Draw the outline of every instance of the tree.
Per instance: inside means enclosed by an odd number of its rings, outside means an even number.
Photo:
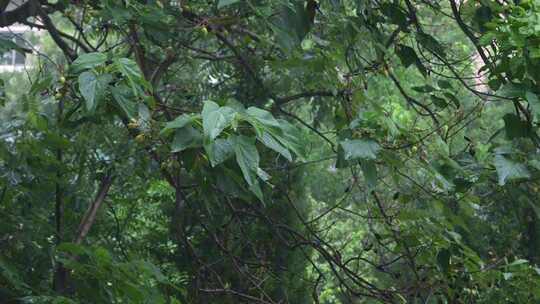
[[[7,1],[1,2],[0,26],[20,23],[45,30],[61,55],[42,52],[30,77],[30,89],[9,97],[2,109],[0,213],[7,219],[1,230],[0,298],[10,301],[176,303],[433,303],[533,302],[538,300],[538,165],[536,65],[536,0],[516,4],[494,1],[303,1],[299,0],[137,1],[26,1],[7,11]],[[3,50],[20,47],[1,40]]]

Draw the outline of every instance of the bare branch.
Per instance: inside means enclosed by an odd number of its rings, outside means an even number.
[[[111,185],[114,179],[112,175],[108,174],[102,180],[98,191],[96,196],[94,200],[87,210],[79,226],[77,234],[75,241],[76,244],[81,244],[84,239],[93,225],[98,211],[106,197],[109,191]]]

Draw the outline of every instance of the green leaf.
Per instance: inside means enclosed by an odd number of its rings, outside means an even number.
[[[407,25],[407,17],[405,13],[401,10],[399,6],[394,4],[388,3],[384,3],[381,5],[381,9],[382,13],[390,19],[391,23],[398,25],[401,27],[405,28]]]
[[[529,261],[525,259],[517,259],[515,260],[511,263],[505,266],[509,267],[516,266],[524,264],[529,264]]]
[[[9,259],[3,260],[5,259],[0,255],[0,278],[4,283],[0,290],[11,287],[17,290],[27,290],[31,288],[25,283],[23,278],[20,276],[20,272],[16,268],[11,265],[9,261],[13,259]]]
[[[32,51],[18,45],[11,39],[0,38],[0,53],[3,53],[8,52],[12,50],[15,50],[22,53],[29,53]]]
[[[143,87],[148,90],[151,90],[151,85],[145,80],[143,75],[135,61],[127,58],[119,58],[115,60],[115,66],[118,71],[125,77],[126,77],[128,81],[135,96],[139,96]]]
[[[263,203],[263,195],[257,179],[259,172],[259,162],[260,158],[255,145],[255,138],[243,136],[236,136],[231,138],[234,143],[234,148],[236,159],[245,179],[249,186],[249,190]]]
[[[263,125],[267,127],[280,127],[280,126],[279,122],[275,119],[271,113],[265,110],[258,108],[254,107],[250,107],[246,110],[246,114],[250,117],[254,119]]]
[[[212,167],[214,167],[222,163],[231,157],[235,154],[235,149],[233,143],[228,139],[219,138],[214,141],[204,146],[207,155]]]
[[[204,104],[202,114],[204,136],[212,140],[216,138],[224,129],[230,125],[234,118],[236,113],[232,108],[228,107],[220,107],[212,101],[206,101]]]
[[[30,89],[30,93],[32,94],[36,94],[41,92],[46,89],[47,89],[52,85],[53,81],[53,76],[49,75],[42,78],[40,78],[33,83]]]
[[[530,174],[527,168],[524,164],[518,163],[512,160],[508,159],[502,155],[495,155],[494,163],[498,176],[499,185],[505,185],[507,181],[519,179],[523,179],[530,178]]]
[[[88,112],[94,112],[98,105],[101,100],[105,97],[108,84],[112,81],[112,76],[109,74],[96,75],[93,71],[87,71],[80,74],[78,79],[79,81],[79,90],[86,102],[86,108]]]
[[[526,121],[522,121],[517,115],[510,113],[503,115],[503,119],[505,124],[505,130],[507,138],[510,139],[525,137],[528,137],[530,133],[528,124]]]
[[[508,83],[504,85],[496,92],[497,95],[505,97],[512,98],[522,97],[526,91],[526,89],[520,84]]]
[[[451,100],[455,107],[458,108],[460,107],[460,103],[456,96],[453,94],[449,92],[444,92],[446,93],[443,93],[444,96]]]
[[[186,126],[176,130],[174,139],[171,145],[171,152],[175,153],[180,152],[186,149],[190,148],[194,148],[202,146],[202,134],[196,129],[191,126]]]
[[[187,125],[192,123],[196,118],[200,117],[200,115],[196,115],[182,114],[176,118],[172,121],[166,123],[165,126],[161,132],[161,134],[165,134],[174,129],[182,128]]]
[[[258,182],[256,182],[256,183],[250,186],[249,185],[249,190],[263,203],[264,203],[264,199],[262,191],[260,186]]]
[[[139,103],[138,106],[138,113],[139,119],[146,123],[149,123],[152,119],[152,115],[149,108],[144,104],[143,103]]]
[[[312,24],[308,13],[304,5],[304,0],[291,0],[292,3],[282,5],[279,12],[275,17],[271,25],[272,30],[276,34],[276,38],[278,42],[285,51],[290,52],[295,48],[300,45],[302,41],[311,29]]]
[[[303,140],[304,138],[302,133],[300,129],[288,122],[280,119],[278,121],[280,125],[279,129],[271,128],[267,130],[275,138],[285,147],[296,154],[296,156],[300,157],[304,157],[306,152],[306,147]]]
[[[437,253],[436,260],[437,258],[437,263],[440,268],[443,272],[447,273],[449,269],[451,253],[450,252],[448,249],[442,249]]]
[[[417,35],[417,39],[420,44],[425,48],[441,57],[445,59],[446,55],[444,48],[435,38],[428,34],[422,32],[418,32]]]
[[[414,49],[408,46],[402,44],[398,44],[396,48],[396,53],[405,67],[409,67],[410,65],[415,64],[417,68],[422,74],[425,78],[427,75],[427,70],[417,55]]]
[[[354,139],[356,140],[349,140],[341,141],[340,144],[344,151],[344,156],[345,160],[362,159],[370,159],[372,160],[377,158],[377,154],[380,150],[380,147],[378,143],[372,140]]]
[[[372,189],[376,187],[378,178],[377,169],[375,162],[372,160],[361,160],[360,163],[361,168],[367,185],[369,189]]]
[[[439,86],[439,87],[445,89],[451,89],[453,88],[450,82],[446,80],[442,79],[441,79],[437,82]]]
[[[405,67],[408,67],[413,64],[419,59],[416,54],[416,53],[413,48],[400,44],[399,43],[396,47],[396,53]]]
[[[129,78],[134,80],[140,78],[142,78],[142,74],[136,62],[128,58],[120,58],[116,60],[116,66],[119,72],[123,75]]]
[[[257,184],[257,172],[259,165],[260,157],[255,145],[255,138],[248,137],[244,136],[236,136],[231,138],[234,143],[234,149],[237,162],[240,168],[247,183],[251,186]]]
[[[203,102],[203,108],[201,114],[203,117],[207,116],[212,112],[216,111],[219,109],[219,105],[212,101],[208,100]]]
[[[262,180],[266,182],[272,177],[266,172],[259,167],[258,169],[257,167],[257,176]]]
[[[435,95],[432,95],[430,96],[434,104],[438,107],[442,109],[446,108],[448,105],[447,101],[443,98],[441,98]]]
[[[538,117],[539,115],[540,117],[540,101],[537,95],[536,94],[529,91],[527,91],[525,95],[526,99],[528,102],[531,108],[534,115]]]
[[[474,20],[479,26],[481,33],[486,32],[487,28],[486,28],[485,24],[491,21],[493,17],[493,13],[490,7],[489,6],[481,5],[476,11],[475,13]]]
[[[104,54],[96,52],[84,54],[80,56],[73,62],[71,66],[71,70],[75,73],[79,73],[85,70],[93,68],[105,64],[107,60],[107,56]]]
[[[69,243],[65,242],[67,243],[62,243],[56,247],[56,251],[68,253],[74,255],[83,255],[88,254],[88,253],[87,249],[83,246],[78,244],[73,243]]]
[[[240,1],[241,0],[219,0],[217,7],[219,9],[220,9],[226,6],[231,5]]]
[[[138,113],[137,104],[131,100],[133,100],[133,96],[131,91],[126,85],[121,85],[116,87],[111,88],[111,92],[114,100],[117,106],[128,119],[133,119],[137,117]]]
[[[285,157],[287,160],[292,161],[292,156],[289,150],[286,148],[278,141],[271,135],[267,132],[263,132],[261,136],[258,136],[258,139],[267,147],[275,151]]]
[[[430,85],[425,85],[421,86],[416,86],[411,88],[412,90],[423,93],[428,93],[436,91],[436,90],[437,89]]]

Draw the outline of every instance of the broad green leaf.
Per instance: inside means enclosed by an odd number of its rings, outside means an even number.
[[[396,47],[396,53],[404,66],[408,67],[413,64],[415,64],[418,59],[419,61],[419,59],[414,50],[414,49],[408,46],[400,44],[399,43]]]
[[[11,287],[19,290],[27,290],[31,287],[25,283],[23,278],[20,276],[20,272],[8,262],[11,259],[5,259],[0,255],[0,279],[6,283],[7,283],[7,286],[2,286],[2,289]]]
[[[80,56],[72,63],[71,68],[74,73],[79,73],[85,70],[97,67],[102,65],[106,63],[107,59],[106,55],[102,53],[95,52],[91,53],[84,54]]]
[[[538,95],[529,91],[527,91],[525,95],[526,99],[528,102],[532,110],[533,114],[535,117],[539,117],[540,115],[540,100],[538,97]]]
[[[219,109],[219,105],[212,101],[208,100],[203,102],[203,108],[201,114],[203,117],[207,116],[212,112],[216,111]]]
[[[155,278],[158,282],[167,284],[168,280],[166,276],[165,276],[157,266],[150,262],[146,261],[140,261],[139,265],[140,265],[141,269],[148,273],[152,278]]]
[[[388,3],[383,3],[381,6],[382,13],[390,19],[391,23],[398,25],[404,28],[407,26],[407,16],[399,6],[394,4]]]
[[[255,145],[255,138],[243,136],[235,136],[230,139],[234,145],[235,157],[245,179],[249,186],[249,190],[262,202],[264,202],[263,194],[257,179],[259,172],[259,162],[260,158]]]
[[[233,143],[228,139],[219,138],[214,141],[210,143],[204,145],[205,150],[212,167],[214,167],[222,163],[234,155],[235,151]]]
[[[509,267],[516,266],[524,264],[528,264],[529,262],[528,260],[522,259],[517,259],[511,263],[505,266]]]
[[[12,50],[15,50],[21,53],[24,53],[31,52],[31,51],[27,49],[20,46],[12,40],[10,39],[0,38],[0,53],[5,53]]]
[[[180,152],[186,149],[190,148],[194,148],[202,146],[202,134],[196,129],[189,125],[183,127],[176,130],[175,135],[173,141],[171,145],[171,152],[175,153]]]
[[[219,9],[220,9],[226,6],[231,5],[235,3],[237,3],[241,1],[239,0],[219,0],[217,7]]]
[[[278,13],[273,20],[271,27],[275,34],[278,42],[285,51],[289,52],[301,44],[302,41],[310,30],[312,25],[310,18],[303,1],[301,0],[290,0],[291,3],[282,5]]]
[[[138,114],[137,105],[133,100],[133,96],[131,91],[128,87],[124,85],[119,85],[121,86],[111,88],[111,92],[116,104],[121,111],[128,119],[132,119],[136,118]]]
[[[130,59],[126,58],[120,58],[116,60],[116,66],[119,72],[123,75],[129,78],[134,80],[140,78],[142,78],[142,73],[136,63],[136,62]]]
[[[450,82],[446,80],[442,79],[441,79],[437,82],[439,86],[439,87],[443,89],[451,89],[453,88]]]
[[[449,269],[451,253],[450,252],[448,249],[441,249],[437,254],[436,260],[437,258],[437,263],[441,270],[446,273]]]
[[[411,88],[412,90],[423,93],[428,93],[436,91],[436,88],[432,87],[434,86],[429,85],[425,84],[427,85],[420,86],[416,86]]]
[[[63,252],[68,253],[74,255],[81,255],[88,254],[88,250],[83,246],[75,243],[69,243],[65,242],[67,243],[61,243],[61,244],[57,246],[56,250],[60,252]]]
[[[248,137],[244,136],[236,136],[232,138],[234,143],[234,149],[237,162],[243,174],[244,178],[250,187],[251,186],[257,184],[257,171],[259,167],[259,163],[260,157],[255,145],[255,138]]]
[[[530,178],[530,173],[525,165],[509,159],[502,155],[496,155],[494,159],[494,163],[498,176],[499,185],[505,185],[507,181]]]
[[[30,124],[37,129],[41,131],[46,131],[47,129],[48,124],[47,123],[47,119],[45,118],[39,113],[31,111],[27,115],[27,119]]]
[[[529,136],[530,132],[527,121],[522,121],[518,116],[514,114],[509,113],[504,115],[503,119],[505,124],[505,130],[507,138],[510,139],[525,137]]]
[[[138,106],[138,111],[139,117],[142,121],[147,122],[147,123],[151,121],[152,117],[150,110],[145,104],[141,103],[139,103]]]
[[[446,92],[442,94],[444,95],[444,96],[451,100],[455,107],[458,108],[460,107],[460,102],[457,97],[453,94],[449,92]]]
[[[250,107],[246,110],[246,114],[250,117],[261,123],[263,125],[267,127],[280,127],[280,126],[279,122],[275,119],[271,113],[265,110],[258,108],[254,107]]]
[[[375,162],[372,160],[361,160],[360,163],[361,168],[364,176],[364,178],[369,189],[372,189],[376,187],[378,178],[377,169]]]
[[[408,46],[402,44],[398,44],[396,47],[396,53],[405,67],[408,67],[414,63],[417,68],[422,74],[425,78],[427,75],[427,70],[417,55],[414,49]]]
[[[258,139],[267,147],[277,152],[286,158],[287,160],[292,161],[292,156],[289,150],[286,148],[271,135],[267,132],[263,132],[261,136],[258,136]]]
[[[497,95],[509,98],[515,98],[525,96],[523,95],[527,92],[523,85],[520,84],[508,83],[504,85],[496,92]]]
[[[278,120],[280,126],[278,130],[272,128],[267,130],[270,134],[280,142],[284,147],[293,152],[299,157],[305,157],[306,152],[306,147],[303,141],[304,138],[300,129],[288,122],[282,119]]]
[[[30,91],[31,94],[36,94],[41,92],[46,89],[47,89],[52,85],[53,81],[53,77],[50,75],[49,75],[35,81],[32,85]]]
[[[220,135],[223,130],[230,125],[234,118],[236,113],[232,108],[228,107],[217,107],[216,109],[216,104],[210,101],[204,103],[202,114],[203,126],[204,135],[211,140],[215,139],[216,137]]]
[[[127,58],[119,58],[115,60],[115,66],[118,71],[125,77],[126,77],[128,81],[135,96],[139,96],[143,88],[148,89],[146,90],[151,90],[151,85],[145,80],[143,75],[135,61]]]
[[[258,169],[257,167],[257,176],[262,180],[266,182],[272,177],[266,172],[259,167]]]
[[[99,103],[105,96],[108,85],[112,80],[112,76],[108,74],[97,75],[92,71],[87,71],[79,74],[79,90],[86,102],[86,107],[87,111],[92,112],[96,109]]]
[[[249,190],[245,186],[245,182],[242,176],[239,175],[237,171],[228,168],[224,166],[219,169],[221,170],[216,170],[216,184],[219,190],[231,196],[241,198],[246,201],[250,199],[250,196],[245,193]],[[234,150],[233,153],[234,156]]]
[[[447,101],[443,98],[439,97],[435,95],[432,95],[430,96],[434,104],[438,107],[442,109],[446,108],[448,105]]]
[[[357,139],[353,140],[349,140],[341,141],[340,144],[344,151],[344,156],[345,160],[362,159],[370,159],[372,160],[377,158],[377,154],[380,150],[380,147],[378,143],[372,140]]]
[[[264,203],[264,197],[262,191],[262,190],[258,181],[257,180],[254,184],[249,186],[249,190],[263,203]]]
[[[166,123],[164,128],[162,129],[161,134],[165,134],[174,129],[182,128],[187,125],[192,123],[196,118],[201,117],[198,115],[194,115],[182,114],[176,118],[172,121]]]
[[[435,38],[428,34],[422,32],[418,32],[417,35],[417,39],[420,44],[425,48],[441,57],[446,57],[446,54],[444,48]]]

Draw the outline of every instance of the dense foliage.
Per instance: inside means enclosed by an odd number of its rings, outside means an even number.
[[[540,0],[271,0],[0,0],[0,26],[24,25],[40,30],[26,37],[24,45],[0,37],[0,52],[15,50],[26,55],[26,70],[0,74],[0,303],[540,303],[540,139],[538,132],[540,113]]]

